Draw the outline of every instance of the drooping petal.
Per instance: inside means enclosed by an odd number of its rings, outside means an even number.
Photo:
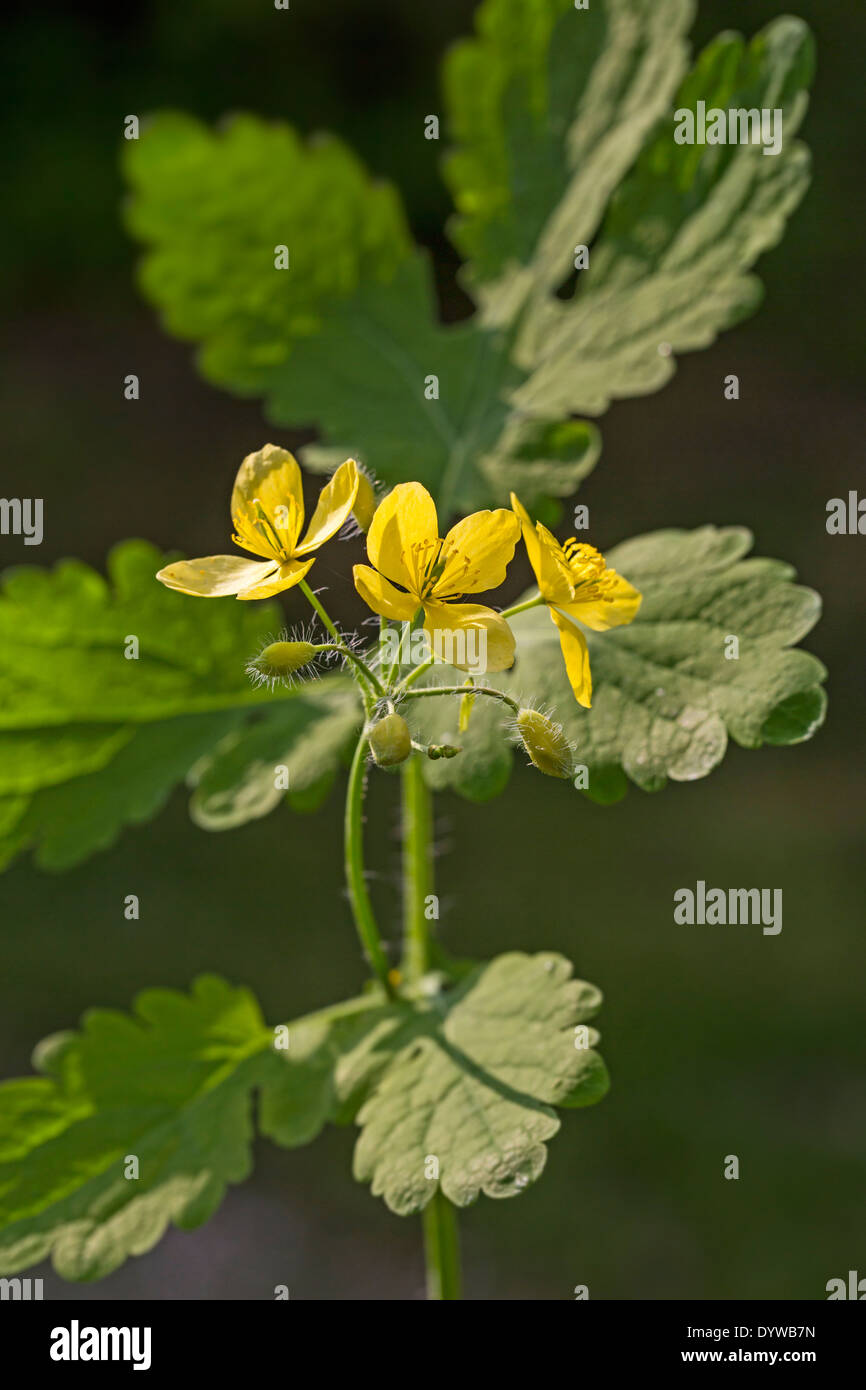
[[[281,563],[270,579],[265,578],[263,582],[237,593],[238,599],[245,600],[264,599],[295,586],[303,579],[314,563],[314,558],[307,560],[293,559]]]
[[[359,487],[359,473],[355,459],[349,459],[340,465],[329,482],[321,491],[316,508],[303,541],[292,552],[298,556],[307,554],[321,546],[339,530],[352,510]]]
[[[528,513],[513,491],[510,495],[512,508],[519,521],[526,550],[532,568],[540,587],[541,583],[541,570],[539,540],[532,522]]]
[[[383,500],[376,510],[367,536],[367,553],[372,565],[390,580],[417,594],[421,592],[424,567],[435,554],[438,542],[438,520],[434,501],[427,490],[418,483],[398,484]]]
[[[561,648],[569,681],[576,700],[585,708],[591,707],[592,684],[588,649],[584,634],[565,616],[554,608],[549,608],[551,618],[559,630]]]
[[[498,588],[505,580],[507,567],[512,559],[520,533],[520,522],[513,512],[503,509],[479,511],[461,520],[448,533],[444,540],[440,558],[445,564],[432,593],[438,597],[468,593],[480,593]]]
[[[277,554],[277,548],[269,538],[267,526],[262,524],[256,504],[257,500],[265,514],[280,546],[290,553],[294,550],[304,522],[304,506],[300,467],[291,452],[269,443],[260,450],[245,457],[236,476],[231,499],[231,516],[240,544],[258,554],[269,556]]]
[[[167,587],[189,595],[219,597],[235,595],[263,583],[276,574],[279,567],[274,561],[252,561],[236,556],[211,556],[191,560],[176,562],[160,570],[156,577]]]
[[[460,669],[477,674],[507,670],[513,665],[515,653],[515,639],[506,621],[497,613],[482,605],[469,604],[441,603],[426,601],[424,629],[429,637],[433,653],[441,660]]]
[[[568,614],[595,631],[601,631],[630,623],[636,615],[642,602],[642,595],[629,582],[613,571],[606,571],[605,597],[581,603],[578,589],[573,602],[560,605]]]
[[[372,610],[382,616],[398,621],[410,621],[419,607],[417,597],[402,592],[370,567],[356,564],[352,569],[357,592]]]
[[[547,602],[564,606],[573,599],[575,591],[573,578],[563,549],[556,537],[541,523],[537,523],[536,529],[539,545],[539,585],[541,593]]]
[[[365,533],[369,530],[377,505],[374,487],[370,477],[359,468],[358,473],[358,489],[352,509],[353,514],[360,529]]]

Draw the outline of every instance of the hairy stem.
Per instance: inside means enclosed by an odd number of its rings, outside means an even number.
[[[342,640],[338,629],[317,597],[305,580],[301,580],[299,586],[306,599],[317,614],[334,641],[342,645]]]
[[[394,692],[395,697],[415,683],[420,677],[423,674],[434,665],[436,658],[432,655],[414,668],[396,688]]]
[[[400,700],[406,700],[439,696],[444,695],[458,695],[463,696],[468,693],[485,696],[496,699],[509,706],[515,713],[519,712],[520,707],[518,703],[504,692],[485,686],[476,685],[469,690],[464,686],[444,686],[428,687],[419,690],[401,691],[399,696]]]
[[[461,1297],[461,1276],[459,1242],[456,1209],[441,1192],[437,1191],[422,1213],[425,1242],[425,1257],[428,1301],[458,1301]]]
[[[430,946],[428,920],[425,914],[426,900],[433,891],[432,834],[432,795],[424,779],[421,757],[416,754],[403,763],[401,780],[402,792],[403,881],[404,933],[403,970],[409,982],[414,982],[429,969]]]
[[[424,779],[422,759],[416,754],[402,765],[402,803],[404,938],[403,968],[408,984],[413,984],[430,969],[430,935],[426,907],[434,886],[432,841],[433,825],[432,794]],[[428,1300],[460,1300],[461,1275],[456,1210],[438,1189],[422,1214]]]
[[[305,580],[301,580],[299,586],[302,592],[318,616],[335,643],[338,651],[347,656],[354,657],[335,624],[320,601]],[[365,704],[369,712],[370,706],[368,700],[370,689],[367,683],[368,679],[375,680],[364,665],[366,676],[359,676],[357,682],[365,699]],[[379,683],[376,679],[373,690],[381,690]],[[356,659],[356,664],[365,665]]]
[[[315,651],[334,651],[353,662],[366,677],[378,695],[384,697],[385,691],[374,672],[359,655],[346,646],[336,642],[319,644],[315,646]]]
[[[354,920],[366,959],[390,996],[392,989],[388,976],[389,969],[365,881],[363,851],[363,807],[367,737],[363,732],[358,740],[350,770],[345,809],[345,833],[344,856],[346,883]]]

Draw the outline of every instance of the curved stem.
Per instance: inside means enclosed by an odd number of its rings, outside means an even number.
[[[518,714],[520,707],[518,703],[504,692],[485,686],[474,686],[469,693],[466,686],[437,686],[416,690],[400,692],[400,699],[414,699],[444,695],[464,695],[468,694],[487,696],[498,700],[506,704]]]
[[[403,881],[404,931],[403,973],[412,984],[429,969],[430,945],[428,922],[426,914],[427,900],[433,891],[432,838],[432,795],[424,779],[421,758],[415,754],[402,765],[402,793]]]
[[[367,889],[364,873],[363,846],[363,805],[367,740],[366,734],[362,733],[358,740],[350,770],[345,809],[345,833],[344,858],[347,889],[355,923],[366,959],[390,996],[394,993],[388,977],[389,969]]]
[[[441,1192],[437,1191],[422,1213],[425,1242],[425,1258],[428,1300],[437,1301],[459,1300],[461,1296],[461,1277],[459,1244],[456,1209]]]

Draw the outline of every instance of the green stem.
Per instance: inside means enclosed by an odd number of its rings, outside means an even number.
[[[433,891],[432,836],[432,795],[424,779],[421,756],[410,756],[402,768],[403,903],[404,907],[404,941],[403,970],[409,982],[413,983],[429,969],[430,945],[426,901]]]
[[[424,779],[422,759],[416,753],[402,766],[402,811],[404,938],[403,970],[410,987],[430,969],[430,937],[426,906],[434,886],[432,846],[433,818],[432,795]],[[428,1300],[459,1300],[461,1295],[460,1259],[456,1210],[438,1189],[422,1214]]]
[[[359,661],[350,650],[335,624],[315,594],[305,580],[301,580],[299,586],[301,590],[329,633],[333,638],[338,650],[344,655],[351,656],[358,662]],[[364,697],[365,706],[369,714],[370,708],[369,698],[370,692],[363,676],[357,682]],[[364,665],[364,670],[369,678],[375,682],[373,689],[381,690],[379,683]]]
[[[339,631],[327,612],[305,580],[301,580],[299,586],[302,592],[319,617],[325,627],[335,641],[342,646],[342,641]]]
[[[363,805],[367,740],[366,734],[362,733],[358,740],[350,770],[345,809],[345,835],[344,854],[345,872],[349,898],[355,923],[366,959],[390,996],[393,992],[388,976],[389,969],[368,892],[364,875],[363,844]]]
[[[544,598],[539,594],[534,597],[521,603],[514,605],[500,613],[500,617],[506,619],[520,613],[541,605],[545,602]]]
[[[370,682],[377,694],[384,698],[385,691],[374,672],[361,657],[347,646],[336,642],[315,645],[315,651],[334,651],[349,659],[358,666]]]
[[[390,690],[400,666],[405,637],[413,632],[424,621],[424,611],[423,606],[419,606],[410,622],[401,624],[401,633],[396,654],[386,678],[386,684]]]
[[[431,656],[411,671],[407,677],[397,686],[394,692],[395,698],[418,680],[420,676],[434,665],[435,661],[435,656]]]
[[[442,686],[428,687],[419,690],[401,691],[399,699],[406,700],[433,697],[443,695],[458,695],[463,696],[468,693],[485,696],[499,700],[507,705],[517,714],[520,709],[519,703],[503,692],[489,687],[476,685],[469,690],[465,686]]]
[[[437,1191],[422,1213],[425,1244],[425,1257],[428,1301],[451,1301],[461,1299],[461,1279],[459,1241],[455,1207],[442,1195],[441,1191]]]

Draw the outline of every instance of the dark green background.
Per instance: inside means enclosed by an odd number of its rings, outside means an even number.
[[[732,751],[711,778],[601,810],[539,775],[519,770],[502,799],[480,809],[447,797],[440,802],[442,937],[452,952],[482,957],[510,947],[559,948],[607,995],[600,1021],[614,1088],[599,1108],[566,1116],[542,1181],[514,1202],[481,1202],[461,1219],[470,1298],[569,1298],[579,1282],[596,1298],[823,1298],[826,1280],[866,1266],[864,1235],[864,1051],[863,656],[865,539],[826,536],[825,502],[865,484],[863,456],[862,256],[866,11],[850,4],[803,0],[796,8],[816,29],[819,64],[814,104],[803,131],[815,151],[815,183],[781,245],[759,265],[768,293],[760,314],[703,354],[687,357],[661,395],[617,405],[604,420],[604,458],[582,491],[599,545],[669,524],[747,523],[760,552],[787,558],[826,599],[826,617],[807,643],[831,668],[829,723],[813,742],[795,750]],[[120,227],[117,164],[123,116],[171,104],[210,118],[241,108],[340,133],[405,193],[415,233],[434,251],[446,316],[465,313],[443,229],[449,206],[422,118],[440,110],[436,69],[445,46],[468,30],[473,5],[455,0],[294,0],[287,14],[264,0],[156,0],[113,7],[13,6],[2,72],[5,220],[0,276],[8,329],[3,353],[4,495],[47,499],[42,564],[72,553],[99,565],[115,540],[134,534],[195,554],[226,548],[228,487],[240,457],[272,435],[256,404],[235,402],[197,380],[188,348],[166,339],[134,291],[134,251]],[[2,1074],[25,1072],[32,1044],[95,1004],[125,1007],[143,985],[184,985],[210,969],[255,989],[270,1020],[285,1019],[355,990],[363,973],[341,893],[339,798],[310,819],[281,812],[231,835],[211,837],[191,826],[181,792],[161,817],[78,870],[51,878],[21,862],[2,880]],[[84,1292],[95,1298],[269,1298],[279,1282],[296,1298],[420,1297],[419,1223],[396,1218],[349,1178],[352,1131],[332,1131],[308,1150],[286,1153],[260,1144],[255,1177],[197,1234],[170,1233],[156,1250]],[[784,930],[774,938],[753,927],[675,927],[672,892],[701,878],[715,885],[783,887]],[[368,826],[385,929],[397,932],[396,783],[378,779]],[[770,2],[702,4],[694,38],[700,45],[724,27],[757,27],[780,11]],[[355,612],[345,578],[359,548],[350,544],[320,562],[337,611]],[[4,537],[3,562],[32,561],[35,553]],[[125,373],[140,374],[141,401],[122,400]],[[43,1269],[50,1298],[81,1295]],[[123,921],[123,897],[140,895],[141,921]],[[723,400],[723,376],[740,375],[741,401]],[[741,1180],[723,1180],[724,1156],[740,1156]]]

